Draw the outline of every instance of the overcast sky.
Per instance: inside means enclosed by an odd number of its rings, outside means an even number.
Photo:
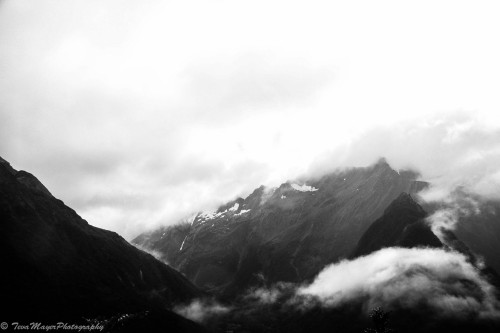
[[[449,184],[475,179],[474,187],[479,193],[492,196],[499,188],[489,186],[500,182],[500,132],[500,4],[496,1],[324,1],[148,1],[108,0],[85,1],[0,0],[0,155],[17,168],[32,172],[57,196],[94,225],[116,231],[129,239],[145,228],[173,222],[194,210],[209,208],[238,195],[245,195],[261,184],[275,185],[305,172],[320,172],[342,165],[365,165],[383,154],[396,167],[414,166],[422,169],[425,177],[437,179],[445,173],[454,176],[440,182]]]

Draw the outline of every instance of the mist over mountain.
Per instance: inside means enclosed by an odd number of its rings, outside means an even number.
[[[388,205],[379,218],[371,222],[353,250],[349,260],[333,260],[312,278],[305,277],[286,280],[273,281],[265,270],[260,270],[251,287],[241,285],[238,293],[232,295],[240,300],[234,305],[197,302],[177,309],[179,313],[218,329],[230,327],[253,331],[280,330],[290,332],[319,331],[357,332],[368,326],[367,317],[371,309],[381,307],[392,314],[391,327],[397,331],[412,332],[436,332],[452,330],[458,332],[478,331],[495,332],[500,326],[500,304],[498,297],[499,276],[481,262],[480,253],[474,253],[448,228],[442,231],[444,243],[434,233],[431,217],[411,195],[403,192]],[[228,214],[234,206],[232,201],[213,213],[204,213],[191,217],[191,228],[198,224],[211,223],[213,229],[217,224],[217,218],[225,218],[233,223],[243,223]],[[177,227],[165,228],[157,244],[164,238],[173,236],[183,228],[185,234],[189,232],[189,224],[185,223]],[[288,183],[294,190],[314,193],[320,190],[312,181],[311,185]],[[392,170],[384,159],[368,168],[350,170],[351,173],[373,171],[379,168]],[[419,181],[416,189],[423,190],[430,185]],[[435,214],[445,208],[428,206]],[[184,239],[178,251],[182,251],[187,243],[188,235]],[[240,261],[238,268],[245,267],[249,271],[245,261]],[[225,249],[231,248],[232,244],[225,242]],[[247,199],[237,201],[239,205],[246,203]],[[269,197],[259,203],[265,206]],[[418,190],[412,194],[419,199]],[[311,205],[312,209],[318,209],[318,205]],[[469,220],[461,223],[475,223]],[[204,237],[215,237],[211,234]]]
[[[170,228],[161,228],[154,232],[139,236],[131,242],[146,248],[159,252],[165,260],[185,274],[200,287],[217,290],[232,294],[264,278],[267,282],[290,281],[299,282],[313,277],[327,264],[350,255],[359,239],[368,227],[401,192],[415,193],[425,187],[425,183],[416,180],[417,174],[408,171],[398,172],[390,168],[385,160],[380,160],[377,164],[366,168],[357,168],[327,175],[317,179],[302,180],[300,184],[291,182],[285,183],[276,188],[260,187],[246,198],[239,198],[224,205],[212,213],[200,213],[192,217],[190,223]]]
[[[418,195],[433,185],[416,179],[420,176],[415,172],[393,170],[384,158],[370,167],[345,169],[317,178],[301,178],[299,184],[291,181],[274,188],[260,187],[245,199],[241,198],[229,202],[213,212],[197,213],[176,226],[169,226],[138,236],[132,242],[155,252],[165,261],[177,268],[202,289],[217,291],[229,295],[234,295],[253,285],[275,283],[279,281],[300,282],[310,280],[326,265],[347,257],[363,255],[387,247],[397,246],[410,247],[442,247],[443,244],[433,232],[433,223],[428,216],[443,210],[442,206],[428,204]],[[470,236],[464,239],[466,248],[480,249],[495,242],[496,219],[483,215],[485,222],[481,227],[492,234],[481,233],[484,242]],[[497,256],[490,250],[475,253],[486,258],[487,263],[496,268]],[[471,216],[456,223],[470,230],[479,222]],[[429,214],[414,200],[420,200],[429,210]],[[496,251],[500,250],[498,246],[493,245]]]
[[[182,1],[90,0],[0,0],[0,273],[1,330],[20,332],[15,326],[39,322],[47,332],[57,323],[96,325],[105,332],[181,332],[244,333],[296,332],[383,333],[500,332],[500,46],[500,3],[444,0],[399,1],[191,0]]]
[[[378,306],[392,314],[391,327],[408,332],[435,332],[452,329],[458,332],[480,329],[485,332],[495,332],[500,325],[500,306],[496,286],[500,285],[498,275],[481,261],[480,256],[448,228],[442,229],[439,238],[434,234],[436,226],[442,227],[437,217],[446,207],[434,207],[432,216],[415,200],[430,184],[419,180],[416,172],[392,169],[384,159],[369,167],[347,169],[319,177],[284,183],[276,188],[259,187],[251,195],[228,202],[216,211],[197,213],[177,225],[169,226],[135,238],[135,244],[181,271],[185,276],[130,244],[115,233],[93,227],[51,194],[49,190],[30,173],[13,169],[7,161],[0,159],[2,236],[2,261],[9,269],[1,278],[3,301],[8,307],[4,317],[31,320],[71,320],[82,323],[101,323],[109,332],[130,332],[138,330],[186,332],[225,331],[327,332],[333,329],[339,332],[354,332],[370,326],[369,313]],[[418,325],[408,326],[408,321],[419,321]]]

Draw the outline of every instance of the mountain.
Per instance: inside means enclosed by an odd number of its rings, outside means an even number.
[[[37,178],[28,172],[14,170],[6,160],[0,159],[0,254],[2,269],[0,285],[3,305],[2,319],[11,318],[16,321],[26,320],[59,320],[91,318],[144,311],[162,311],[180,302],[186,302],[203,294],[180,273],[130,244],[116,233],[91,226],[61,201],[55,198]],[[172,319],[177,323],[186,321],[171,312]]]
[[[282,281],[301,282],[315,276],[325,265],[350,255],[361,237],[371,224],[382,215],[389,204],[403,192],[415,193],[424,188],[426,183],[417,181],[417,174],[410,171],[395,171],[383,159],[371,167],[354,168],[332,173],[316,179],[302,179],[296,182],[288,182],[271,189],[261,186],[246,198],[239,198],[220,207],[215,212],[195,214],[189,222],[170,227],[166,227],[140,235],[131,242],[162,254],[163,259],[182,272],[199,287],[220,292],[226,295],[233,295],[252,284]]]
[[[421,202],[423,209],[431,215],[439,211],[446,217],[447,216],[454,220],[452,233],[444,232],[443,234],[454,247],[463,248],[467,248],[470,253],[481,257],[487,265],[500,273],[500,229],[500,200],[484,198],[474,194],[462,187],[458,187],[450,193],[448,198],[443,202]]]
[[[379,250],[386,247],[392,247],[396,246],[403,247],[442,247],[443,245],[424,220],[427,214],[421,206],[407,193],[401,193],[386,209],[383,215],[370,226],[360,239],[353,254],[354,257],[362,256]]]
[[[136,244],[160,252],[163,258],[205,289],[222,292],[217,300],[200,291],[179,272],[128,243],[117,234],[91,226],[51,193],[36,177],[26,171],[17,171],[0,157],[0,259],[3,266],[0,284],[3,306],[2,321],[64,321],[102,325],[107,332],[206,332],[205,328],[175,313],[171,309],[193,318],[203,318],[203,325],[213,331],[322,332],[359,332],[373,325],[366,314],[371,306],[370,295],[354,290],[351,299],[332,306],[296,292],[329,264],[343,258],[367,254],[385,247],[450,247],[465,254],[474,271],[449,276],[439,271],[436,280],[450,282],[439,293],[448,293],[452,300],[466,300],[465,310],[490,304],[496,312],[495,292],[485,281],[490,281],[498,286],[498,276],[474,256],[468,245],[452,232],[446,231],[440,236],[444,244],[434,235],[425,221],[428,213],[412,198],[428,184],[416,181],[417,175],[412,172],[394,171],[383,159],[371,167],[350,169],[316,178],[287,182],[274,189],[260,187],[246,198],[238,198],[219,207],[216,211],[194,214],[188,221],[141,235],[134,240]],[[391,315],[391,326],[399,331],[412,332],[473,331],[498,332],[498,317],[485,317],[455,309],[459,316],[446,316],[436,312],[435,303],[397,301],[387,305]],[[406,274],[396,274],[388,284],[398,290],[398,283],[414,278],[420,283],[429,271],[417,265]],[[477,270],[485,280],[474,279]],[[353,272],[348,269],[345,276],[349,278]],[[280,281],[300,282],[296,283],[274,283]],[[434,287],[423,291],[436,292]],[[447,306],[447,297],[440,306]]]
[[[460,221],[457,225],[454,233],[460,240],[466,244],[471,251],[484,257],[486,263],[500,273],[500,254],[500,203],[497,201],[488,201],[481,204],[480,212],[476,214],[469,214],[460,217]]]

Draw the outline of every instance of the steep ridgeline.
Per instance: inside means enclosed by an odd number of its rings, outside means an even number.
[[[403,193],[389,205],[382,216],[373,223],[362,236],[353,254],[353,257],[363,256],[386,247],[442,247],[443,245],[424,220],[427,214],[419,204],[407,193]]]
[[[409,248],[420,247],[443,248],[462,253],[467,257],[469,262],[476,266],[489,281],[497,287],[500,287],[500,277],[497,273],[496,268],[487,260],[485,266],[483,262],[483,252],[470,248],[470,244],[481,249],[488,245],[480,245],[480,239],[472,239],[465,243],[455,231],[441,229],[440,238],[435,235],[426,219],[429,215],[409,194],[403,193],[389,205],[380,218],[373,222],[360,239],[352,254],[351,259],[369,254],[387,247],[400,247]],[[478,220],[474,222],[466,219],[461,222],[461,226],[458,230],[466,228],[483,221],[491,221],[484,213],[478,215]],[[487,240],[499,235],[487,236],[483,230],[482,236]],[[477,233],[471,232],[472,237],[477,237]],[[493,257],[497,259],[498,253]]]
[[[376,164],[363,168],[354,168],[313,179],[285,183],[274,189],[259,188],[246,198],[240,198],[220,207],[216,212],[197,214],[188,222],[172,227],[161,228],[153,232],[138,236],[133,242],[146,248],[160,252],[164,259],[182,272],[200,288],[216,290],[231,295],[257,282],[293,281],[297,282],[312,278],[327,264],[351,254],[359,240],[370,224],[382,215],[389,204],[403,192],[414,193],[425,187],[426,183],[416,181],[416,174],[408,171],[396,172],[382,159]]]
[[[91,226],[61,201],[53,197],[47,189],[30,173],[14,170],[5,160],[0,159],[0,247],[2,270],[0,285],[3,306],[2,318],[16,320],[61,320],[71,318],[92,318],[98,316],[111,316],[121,313],[131,313],[140,311],[164,309],[174,303],[187,301],[199,295],[200,291],[178,272],[128,243],[115,233]],[[176,319],[178,324],[185,320],[171,313],[171,317]]]

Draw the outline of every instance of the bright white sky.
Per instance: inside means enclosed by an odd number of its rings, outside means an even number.
[[[496,1],[184,1],[83,1],[7,0],[0,2],[0,154],[18,169],[25,169],[37,175],[51,191],[95,225],[117,231],[128,238],[157,223],[171,223],[193,210],[213,206],[234,196],[247,194],[261,184],[276,184],[301,173],[344,145],[350,145],[377,128],[407,129],[445,119],[454,126],[475,123],[474,131],[488,131],[500,124],[500,3]],[[495,138],[497,133],[473,144],[474,150]],[[413,164],[393,157],[394,164]],[[384,147],[374,147],[378,154],[385,154]],[[444,130],[449,141],[450,128]],[[331,166],[343,164],[330,160]],[[408,147],[400,147],[409,156]]]

